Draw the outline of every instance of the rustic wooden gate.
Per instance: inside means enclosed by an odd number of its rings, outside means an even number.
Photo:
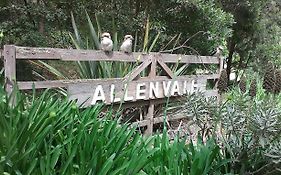
[[[67,88],[69,99],[78,101],[76,102],[84,107],[96,104],[101,101],[107,104],[123,104],[128,106],[147,105],[148,107],[147,113],[143,120],[135,123],[140,126],[147,126],[146,133],[151,134],[153,129],[153,124],[163,122],[163,117],[154,118],[154,108],[156,104],[164,103],[167,99],[180,97],[190,92],[201,91],[207,96],[218,96],[218,92],[216,88],[212,89],[206,89],[207,80],[211,79],[214,80],[218,79],[223,66],[223,62],[219,55],[215,56],[177,55],[179,54],[144,53],[136,52],[131,54],[127,54],[119,52],[115,52],[109,55],[101,51],[89,50],[62,49],[52,48],[43,48],[21,47],[10,45],[5,45],[4,49],[5,87],[7,92],[11,93],[16,83],[20,90],[28,89],[53,88],[63,87]],[[75,80],[59,80],[37,81],[16,81],[16,60],[51,60],[74,61],[107,61],[130,62],[134,62],[139,65],[126,76],[122,78]],[[217,65],[217,70],[215,74],[199,75],[185,75],[175,76],[173,72],[166,63],[203,64],[213,64]],[[140,73],[146,69],[148,73],[147,76],[141,78]],[[161,69],[164,74],[158,75],[157,69]]]

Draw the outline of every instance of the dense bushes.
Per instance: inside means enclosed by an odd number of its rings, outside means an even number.
[[[116,119],[110,119],[110,112],[106,118],[99,118],[99,114],[101,110],[101,106],[96,106],[86,109],[79,109],[72,103],[58,98],[47,92],[43,93],[40,97],[28,97],[18,94],[17,101],[14,108],[9,106],[9,100],[1,88],[0,114],[0,153],[1,157],[0,164],[0,173],[17,174],[130,174],[200,174],[224,173],[228,171],[225,165],[227,162],[220,152],[218,146],[214,141],[210,140],[205,144],[199,142],[195,145],[191,144],[186,144],[185,140],[175,140],[171,145],[166,133],[146,138],[140,135],[135,129],[123,124],[121,126]]]
[[[224,100],[223,104],[216,103],[214,99],[206,99],[202,96],[194,95],[188,96],[187,100],[183,106],[186,110],[184,112],[188,117],[193,119],[194,125],[199,128],[198,135],[200,135],[206,140],[210,137],[215,138],[220,143],[222,151],[232,160],[231,167],[232,172],[242,174],[250,173],[259,174],[276,174],[280,173],[281,158],[279,152],[281,152],[280,146],[281,140],[281,108],[280,97],[274,97],[263,92],[258,91],[257,97],[251,97],[246,94],[248,93],[242,94],[238,90],[234,90],[229,92]]]
[[[9,104],[10,100],[1,88],[0,109],[0,173],[19,174],[199,174],[223,174],[227,173],[238,174],[252,173],[257,174],[280,174],[281,150],[281,102],[279,97],[267,95],[262,91],[261,84],[258,85],[257,97],[250,97],[246,91],[243,95],[239,90],[233,90],[228,93],[222,103],[218,103],[212,98],[207,99],[200,95],[193,94],[188,96],[181,109],[181,113],[185,115],[194,122],[191,127],[197,128],[197,142],[190,142],[188,134],[185,139],[176,138],[171,142],[165,130],[150,137],[144,137],[134,128],[126,124],[120,124],[117,119],[112,119],[110,111],[104,118],[99,118],[102,106],[96,106],[86,109],[80,109],[73,103],[57,97],[47,91],[38,97],[32,96],[17,95],[17,101],[13,108]]]

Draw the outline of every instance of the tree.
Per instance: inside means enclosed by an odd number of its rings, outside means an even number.
[[[226,11],[234,15],[235,22],[232,27],[233,31],[233,35],[228,40],[228,49],[229,53],[227,57],[227,70],[228,78],[232,68],[240,69],[244,69],[249,66],[252,66],[256,71],[260,71],[264,64],[270,60],[280,58],[280,37],[276,37],[280,35],[280,15],[276,15],[280,12],[280,3],[274,0],[269,1],[257,0],[243,0],[239,1],[233,0],[218,0],[217,3],[220,6]]]

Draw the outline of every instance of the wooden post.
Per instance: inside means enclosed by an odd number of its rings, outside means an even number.
[[[145,132],[145,135],[152,135],[153,131],[154,115],[154,109],[155,105],[152,101],[151,103],[150,101],[147,114],[145,117],[146,120],[149,120],[149,125],[148,123],[147,128]],[[151,66],[150,68],[150,72],[148,76],[148,77],[152,79],[156,77],[156,68],[157,60],[155,56],[153,57],[152,58]]]
[[[220,63],[219,64],[219,75],[223,69],[224,65],[223,57],[220,55],[218,57]]]
[[[16,49],[14,45],[5,45],[4,48],[4,60],[5,78],[5,89],[9,96],[11,94],[14,87],[14,84],[16,80]]]

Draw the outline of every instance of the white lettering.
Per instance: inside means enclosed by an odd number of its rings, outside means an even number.
[[[170,94],[169,93],[170,91],[171,81],[168,81],[166,85],[166,83],[164,80],[163,83],[164,96],[168,97]]]
[[[112,84],[110,89],[111,89],[110,95],[110,99],[111,103],[116,102],[122,101],[121,100],[121,99],[116,97],[115,94],[116,96],[115,91],[115,86],[116,85]]]
[[[159,82],[155,82],[155,84],[152,82],[150,82],[149,91],[149,98],[151,98],[151,99],[155,97],[158,98],[159,98]]]
[[[91,104],[94,105],[92,104],[96,104],[97,101],[102,100],[100,101],[105,101],[105,96],[102,85],[98,85],[95,90]]]
[[[178,95],[181,95],[179,88],[179,85],[178,81],[174,81],[171,91],[171,95],[174,96],[176,92]]]
[[[137,83],[136,92],[136,99],[145,99],[145,94],[146,90],[145,87],[145,83],[139,83],[138,85]],[[141,88],[144,87],[144,89]]]
[[[182,94],[187,94],[188,92],[187,85],[187,81],[184,81],[184,85]]]
[[[195,90],[196,92],[197,86],[195,86],[195,80],[192,80],[191,83],[191,88],[190,93],[193,93]]]
[[[125,84],[124,87],[125,88],[124,101],[130,101],[134,99],[134,97],[132,96],[128,96],[128,88],[127,90],[128,84]]]

